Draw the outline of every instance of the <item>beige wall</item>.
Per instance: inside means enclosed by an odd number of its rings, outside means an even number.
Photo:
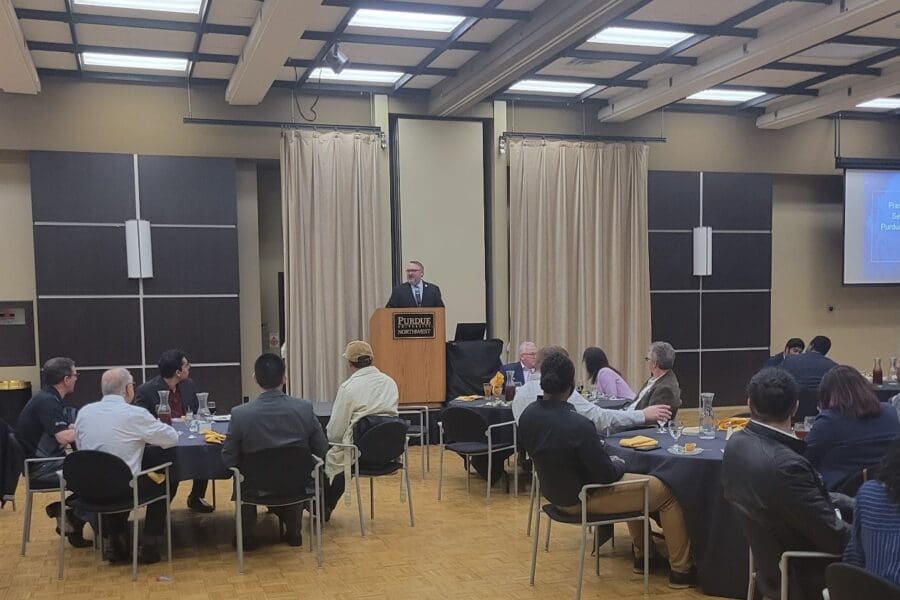
[[[789,337],[799,336],[807,341],[818,333],[832,338],[833,348],[830,354],[837,362],[854,365],[861,370],[871,370],[874,357],[900,356],[900,287],[855,287],[842,285],[842,223],[843,191],[841,177],[784,175],[775,177],[773,204],[773,231],[772,246],[773,262],[771,332],[773,348],[781,348]],[[827,311],[827,306],[834,306],[833,312]],[[883,366],[888,369],[886,357]]]
[[[241,375],[243,396],[254,398],[262,391],[257,385],[251,375],[247,365],[252,365],[261,352],[262,346],[260,338],[261,298],[259,279],[260,262],[259,251],[260,246],[258,221],[259,217],[256,161],[238,160],[236,167],[236,190],[239,260],[239,291],[240,313],[241,353],[242,370]]]

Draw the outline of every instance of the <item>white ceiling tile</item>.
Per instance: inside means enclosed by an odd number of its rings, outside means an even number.
[[[496,8],[515,10],[526,10],[531,11],[537,8],[542,4],[544,0],[505,0]]]
[[[347,8],[335,7],[328,7],[322,6],[313,14],[308,16],[307,23],[308,21],[307,30],[315,30],[334,31],[347,11]]]
[[[719,51],[726,51],[731,48],[739,46],[742,42],[743,38],[738,38],[721,36],[717,36],[708,39],[679,54],[679,56],[690,56],[697,57],[708,52]]]
[[[243,36],[228,35],[220,34],[204,34],[199,50],[203,53],[239,55],[245,43],[247,38]]]
[[[448,33],[425,31],[413,31],[398,29],[389,29],[369,27],[350,26],[345,29],[346,33],[353,34],[384,36],[407,37],[434,40],[443,40],[448,37]]]
[[[73,6],[74,13],[89,14],[118,17],[152,19],[187,22],[199,22],[200,18],[200,14],[192,14],[163,11],[141,10],[129,9],[110,7],[101,7],[77,4]]]
[[[101,25],[78,24],[75,29],[80,44],[87,45],[95,45],[115,47],[188,52],[192,51],[195,39],[195,34],[191,32],[160,30],[137,28],[116,27]]]
[[[411,79],[403,88],[424,89],[429,89],[445,79],[446,77],[430,75],[421,75]]]
[[[478,52],[463,50],[448,50],[441,54],[442,55],[429,66],[444,68],[452,68],[457,69],[461,67],[473,57],[478,54]]]
[[[632,66],[639,63],[616,61],[590,61],[574,58],[560,58],[539,71],[538,75],[568,76],[594,78],[609,78],[617,76]]]
[[[13,0],[12,4],[16,8],[56,11],[65,11],[65,5],[64,0]]]
[[[262,4],[262,2],[255,0],[215,0],[212,4],[208,18],[208,22],[212,23],[233,25],[252,26]]]
[[[430,53],[431,49],[427,48],[420,48],[393,46],[383,46],[364,44],[341,43],[340,48],[349,58],[352,65],[354,62],[376,64],[416,65]]]
[[[664,49],[617,44],[601,43],[587,42],[577,47],[582,50],[600,51],[623,52],[642,54],[646,54],[648,57],[659,53]]]
[[[63,43],[72,43],[71,37],[68,24],[59,22],[22,19],[19,21],[26,40],[33,41],[37,41]]]
[[[669,76],[692,67],[667,64],[657,64],[632,76],[632,79],[639,80],[652,80],[662,76]]]
[[[484,19],[477,22],[466,34],[461,37],[461,41],[472,42],[491,43],[494,41],[509,28],[515,25],[515,21],[492,19]]]
[[[747,74],[727,82],[728,84],[741,85],[754,85],[770,87],[789,87],[815,77],[819,73],[811,72],[786,71],[769,69],[760,69]]]
[[[813,3],[791,2],[784,2],[740,24],[739,27],[758,28],[768,28],[779,25],[781,21],[786,21],[803,18],[815,11],[822,10],[823,6]]]
[[[890,17],[881,20],[860,29],[851,32],[851,35],[855,35],[875,37],[886,37],[896,39],[900,38],[900,12]]]
[[[317,55],[324,43],[322,42],[311,40],[304,40],[300,39],[290,55],[291,57],[299,59],[312,59]]]
[[[638,20],[663,21],[704,25],[715,25],[720,23],[756,4],[759,0],[717,0],[713,1],[683,0],[656,0],[632,14],[627,18]]]
[[[198,62],[194,69],[193,76],[198,78],[219,79],[229,79],[234,69],[234,65],[221,63],[214,63]]]
[[[77,69],[74,54],[57,52],[32,51],[31,54],[37,68],[61,69],[72,70]]]
[[[846,44],[826,43],[808,49],[794,55],[793,58],[799,61],[809,58],[814,59],[820,59],[839,62],[836,64],[857,62],[883,52],[887,50],[887,48]]]

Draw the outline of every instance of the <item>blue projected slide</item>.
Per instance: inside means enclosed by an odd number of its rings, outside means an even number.
[[[883,284],[900,283],[900,171],[876,171],[846,170],[845,177],[844,251],[844,284]]]

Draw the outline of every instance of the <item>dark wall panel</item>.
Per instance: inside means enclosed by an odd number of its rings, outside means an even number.
[[[666,341],[673,345],[676,349],[695,349],[699,347],[699,293],[652,294],[651,293],[651,310],[652,336],[653,340]]]
[[[691,233],[649,233],[649,244],[650,282],[651,290],[666,290],[699,289],[699,278],[693,276],[693,250]]]
[[[189,157],[139,156],[139,180],[142,217],[154,223],[167,224],[236,224],[236,169],[234,159]]]
[[[107,295],[138,294],[137,280],[128,279],[125,234],[125,227],[55,226],[34,226],[36,279],[38,295]]]
[[[678,378],[681,391],[682,405],[682,409],[694,407],[698,407],[699,381],[700,376],[699,369],[699,353],[695,352],[679,352],[676,357],[676,361],[673,370]]]
[[[771,216],[773,176],[765,174],[703,173],[703,225],[726,230],[771,230]]]
[[[84,370],[78,369],[79,375],[75,390],[72,394],[66,397],[65,402],[67,405],[79,408],[87,404],[98,401],[102,398],[100,382],[104,370]],[[140,369],[129,369],[137,386],[143,383]]]
[[[206,392],[210,393],[209,400],[216,401],[216,414],[221,415],[229,413],[231,408],[242,402],[241,373],[240,366],[224,366],[222,367],[191,367],[190,376],[194,382],[198,392]],[[147,375],[148,380],[158,375],[158,368],[147,368]]]
[[[141,363],[140,335],[140,312],[138,299],[38,299],[38,315],[41,364],[51,357],[64,356],[72,358],[79,366],[136,365]]]
[[[704,294],[702,301],[702,342],[704,348],[725,348],[768,347],[770,332],[770,294],[766,292],[758,293],[714,293]]]
[[[133,156],[126,154],[107,154],[35,151],[30,153],[31,191],[34,221],[120,223],[135,218],[135,201]]]
[[[649,171],[648,176],[648,217],[649,229],[689,229],[699,225],[700,195],[699,172]]]
[[[238,274],[238,245],[236,229],[203,229],[152,227],[154,277],[144,281],[144,294],[235,294],[239,293]]]
[[[21,310],[24,316],[24,324],[0,324],[0,366],[6,367],[11,366],[32,366],[36,363],[34,333],[34,308],[31,301],[21,302],[0,302],[0,309],[16,309]],[[38,382],[33,382],[36,388]]]
[[[703,392],[710,392],[715,393],[714,406],[729,406],[746,404],[746,387],[749,380],[760,368],[769,355],[767,351],[739,351],[703,352],[702,360]]]
[[[736,233],[718,234],[714,231],[712,241],[713,256],[712,263],[712,275],[704,278],[703,286],[704,290],[735,289],[769,289],[771,285],[771,234],[740,234]]]
[[[146,354],[148,363],[153,365],[164,350],[172,348],[184,349],[192,363],[241,362],[238,298],[145,298],[144,303]]]

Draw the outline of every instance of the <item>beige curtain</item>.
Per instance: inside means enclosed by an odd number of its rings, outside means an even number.
[[[647,208],[648,147],[643,144],[622,144],[514,138],[509,143],[510,177],[510,286],[511,345],[530,339],[540,345],[559,344],[567,348],[576,364],[576,381],[585,381],[580,355],[588,345],[604,348],[612,365],[618,368],[636,391],[646,376],[643,357],[651,338]]]
[[[349,340],[367,338],[369,317],[381,300],[377,282],[388,279],[378,258],[387,230],[378,193],[376,161],[380,142],[376,134],[357,132],[321,132],[313,130],[285,130],[282,136],[281,162],[285,289],[286,347],[290,393],[315,401],[333,401],[338,386],[347,374],[341,353]]]

